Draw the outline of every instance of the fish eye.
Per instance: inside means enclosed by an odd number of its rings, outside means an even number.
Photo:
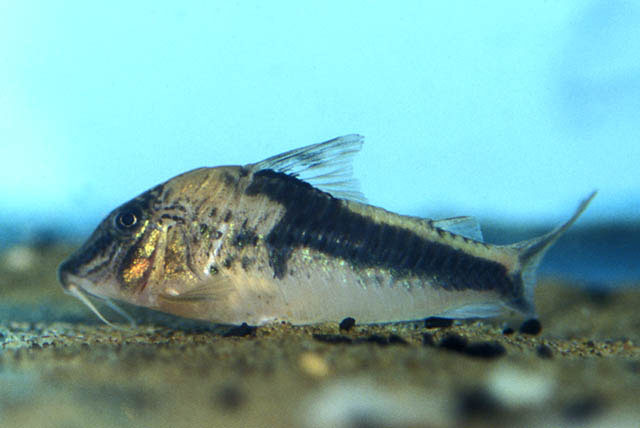
[[[119,230],[126,231],[131,229],[136,226],[139,222],[141,218],[141,213],[139,209],[135,208],[129,208],[118,213],[114,220],[114,224]]]

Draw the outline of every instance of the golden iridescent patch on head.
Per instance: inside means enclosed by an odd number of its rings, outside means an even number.
[[[128,250],[123,262],[120,275],[121,284],[126,288],[132,289],[145,287],[151,273],[158,245],[159,239],[161,235],[161,230],[157,229],[148,229],[148,220],[137,234],[139,237],[135,244]]]
[[[190,243],[186,241],[184,234],[176,227],[167,232],[167,241],[163,257],[164,277],[171,280],[177,280],[185,282],[189,282],[198,279],[191,268],[191,259],[193,255],[190,252]]]
[[[143,278],[151,264],[149,258],[141,258],[139,259],[135,259],[132,265],[123,271],[123,280],[128,283],[133,283],[138,281]]]

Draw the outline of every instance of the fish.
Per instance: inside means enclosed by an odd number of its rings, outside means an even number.
[[[577,220],[597,193],[591,193],[566,222],[542,236],[508,245],[495,245],[484,242],[477,219],[465,216],[437,220],[399,214],[368,204],[353,177],[352,160],[363,146],[363,136],[352,134],[289,151],[252,164],[198,168],[184,173],[154,187],[116,208],[102,221],[85,243],[59,266],[58,276],[64,290],[90,307],[101,320],[111,325],[88,298],[98,298],[133,322],[113,301],[119,301],[192,319],[232,325],[258,325],[284,321],[296,325],[335,322],[351,317],[363,324],[385,323],[422,319],[433,316],[456,319],[493,317],[508,311],[535,316],[533,293],[536,281],[535,272],[546,251]]]

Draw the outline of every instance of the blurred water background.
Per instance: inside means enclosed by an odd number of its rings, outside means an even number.
[[[534,236],[565,220],[583,197],[596,188],[600,193],[577,225],[546,257],[541,273],[573,277],[590,286],[609,287],[640,280],[640,3],[623,1],[570,1],[557,2],[368,2],[364,1],[178,2],[0,2],[0,250],[22,243],[46,245],[60,241],[81,242],[110,210],[148,188],[179,173],[201,166],[250,163],[286,150],[354,132],[367,136],[354,170],[370,203],[399,213],[432,217],[475,214],[485,226],[486,241],[504,243]]]

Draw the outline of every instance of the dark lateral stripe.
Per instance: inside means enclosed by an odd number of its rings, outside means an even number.
[[[435,279],[440,286],[448,290],[493,290],[512,298],[518,298],[522,293],[518,278],[513,279],[507,273],[506,268],[498,263],[476,257],[446,245],[428,240],[409,230],[400,227],[377,223],[368,218],[348,209],[342,201],[331,196],[294,177],[270,170],[263,170],[254,174],[251,184],[246,189],[246,195],[262,194],[284,206],[286,210],[284,216],[265,238],[269,249],[270,263],[276,278],[282,278],[286,273],[288,260],[293,249],[303,247],[311,248],[331,256],[341,258],[358,267],[376,267],[388,269],[397,277],[417,275],[422,277]]]

